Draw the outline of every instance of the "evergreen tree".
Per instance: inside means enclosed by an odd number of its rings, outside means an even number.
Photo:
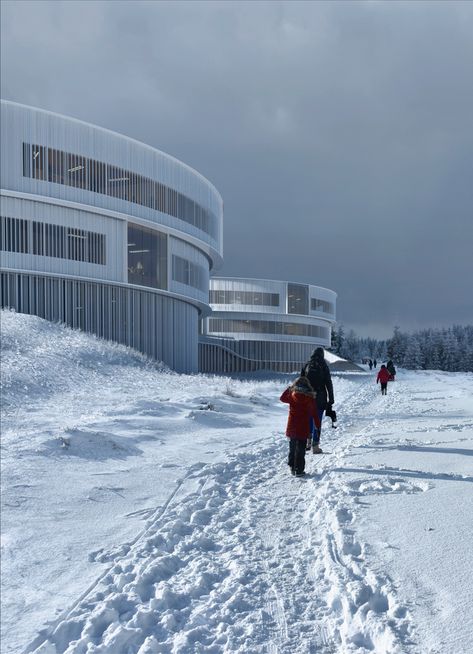
[[[359,344],[360,340],[355,334],[354,330],[350,330],[348,334],[344,340],[343,346],[341,349],[342,354],[341,355],[342,357],[351,361],[359,360]]]
[[[409,369],[418,370],[422,368],[423,358],[419,340],[415,335],[410,337],[407,341],[407,345],[402,364],[402,366]]]
[[[430,341],[429,354],[428,369],[441,369],[442,350],[441,345],[436,333],[431,330],[431,336]]]
[[[407,337],[403,334],[402,334],[399,326],[395,326],[393,336],[387,343],[387,355],[388,359],[392,359],[393,361],[400,362],[404,360],[407,343]]]
[[[332,341],[334,349],[334,353],[339,356],[344,356],[340,353],[344,350],[343,349],[345,339],[344,328],[341,322],[334,330],[333,337]]]

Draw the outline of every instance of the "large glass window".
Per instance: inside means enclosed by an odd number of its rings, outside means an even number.
[[[12,251],[44,256],[67,259],[104,265],[106,256],[105,241],[105,235],[75,228],[69,228],[65,226],[2,216],[0,227],[0,249],[6,251]]]
[[[307,315],[309,312],[309,289],[307,285],[304,285],[288,283],[287,287],[288,291],[287,312],[293,314]]]
[[[214,237],[218,235],[218,222],[216,216],[209,210],[199,205],[193,200],[175,190],[153,180],[118,167],[81,156],[38,145],[23,143],[23,172],[24,176],[88,190],[124,200],[160,211],[178,218]]]
[[[210,290],[209,300],[210,304],[238,304],[256,306],[279,306],[280,302],[280,297],[278,293],[272,293],[249,291],[215,290]]]
[[[137,225],[128,224],[128,283],[162,289],[167,289],[167,238],[165,234],[151,230],[146,229]]]
[[[315,311],[319,311],[325,313],[334,314],[334,304],[327,301],[315,298],[311,298],[311,310]]]
[[[270,321],[231,319],[209,318],[209,333],[243,333],[287,335],[310,337],[328,338],[329,334],[329,329],[321,326],[306,324],[290,323],[279,321]]]
[[[195,263],[173,254],[172,261],[172,276],[173,280],[186,285],[202,290],[206,290],[207,287],[205,271],[203,267]]]

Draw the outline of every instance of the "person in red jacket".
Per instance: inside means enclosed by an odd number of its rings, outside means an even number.
[[[299,377],[293,384],[282,393],[280,401],[289,404],[289,413],[286,431],[286,435],[289,439],[289,447],[288,464],[293,475],[302,477],[305,473],[305,459],[306,443],[307,439],[310,435],[310,418],[312,418],[316,427],[320,430],[320,418],[313,390],[307,378],[303,377]]]
[[[387,395],[387,385],[391,378],[391,374],[384,364],[383,364],[377,376],[377,383],[381,383],[381,391],[382,395]]]

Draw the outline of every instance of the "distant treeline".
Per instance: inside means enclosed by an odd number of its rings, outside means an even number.
[[[331,352],[354,362],[367,358],[375,359],[380,363],[392,358],[396,366],[416,370],[429,370],[434,369],[455,372],[473,372],[473,325],[461,326],[455,325],[449,328],[435,329],[426,329],[410,333],[401,332],[400,327],[395,327],[393,335],[389,340],[379,340],[371,338],[359,338],[352,329],[346,335],[342,324],[338,325],[333,332]]]

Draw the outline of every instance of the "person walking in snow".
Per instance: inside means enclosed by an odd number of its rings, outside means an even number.
[[[392,360],[389,360],[386,365],[386,367],[387,369],[390,374],[390,381],[394,381],[395,380],[396,370]]]
[[[299,477],[305,475],[305,458],[306,444],[307,440],[310,436],[310,420],[313,420],[317,429],[320,429],[320,419],[318,410],[312,387],[309,381],[304,377],[299,377],[296,381],[281,394],[280,401],[289,404],[289,413],[286,431],[286,435],[289,439],[288,465],[290,466],[292,474]]]
[[[377,376],[377,383],[381,383],[381,395],[387,395],[387,384],[391,379],[391,375],[385,364],[383,364],[380,369]]]
[[[313,352],[309,361],[303,367],[301,371],[301,376],[307,377],[315,393],[320,426],[318,427],[311,421],[311,434],[312,450],[314,454],[319,454],[323,452],[320,446],[320,436],[322,419],[325,411],[332,412],[332,406],[334,403],[334,393],[330,370],[324,358],[324,348],[318,347]],[[310,449],[310,442],[308,442],[308,449]]]

